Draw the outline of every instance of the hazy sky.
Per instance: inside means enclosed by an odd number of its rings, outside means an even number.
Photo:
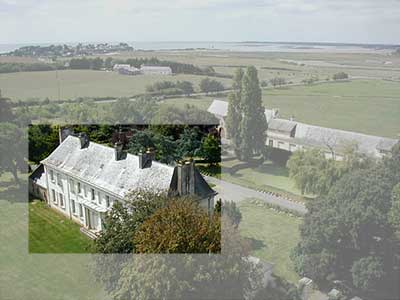
[[[0,43],[103,41],[243,41],[251,40],[268,41],[313,41],[379,43],[400,43],[400,0],[186,0],[0,0]]]

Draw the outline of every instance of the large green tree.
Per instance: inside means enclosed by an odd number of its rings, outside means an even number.
[[[221,225],[219,213],[210,217],[207,211],[199,206],[198,202],[191,199],[177,199],[169,201],[166,207],[158,210],[137,229],[134,236],[135,252],[138,253],[219,253],[221,250]]]
[[[395,284],[399,277],[399,259],[398,250],[399,241],[389,217],[393,204],[393,192],[400,181],[400,151],[398,145],[393,148],[391,155],[385,158],[380,162],[366,169],[354,170],[344,175],[332,186],[327,194],[307,203],[308,212],[301,227],[301,241],[293,253],[293,258],[297,269],[300,274],[310,277],[317,282],[323,282],[335,279],[343,281],[349,286],[375,298],[390,298],[397,293]]]
[[[27,166],[25,160],[26,157],[24,143],[24,139],[26,139],[26,132],[13,123],[4,122],[0,122],[0,149],[1,153],[0,158],[0,174],[4,172],[8,172],[12,173],[15,183],[19,185],[20,181],[18,175],[18,171],[27,171]]]
[[[267,124],[265,114],[265,109],[262,103],[262,97],[261,90],[258,78],[257,69],[253,66],[249,66],[243,75],[240,70],[236,72],[234,87],[236,87],[235,91],[230,96],[230,104],[228,108],[228,114],[227,121],[228,133],[232,133],[232,143],[235,151],[239,159],[245,161],[250,161],[256,155],[263,154],[265,147]],[[237,129],[237,133],[233,132]]]

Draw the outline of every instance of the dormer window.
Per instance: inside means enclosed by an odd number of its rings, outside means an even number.
[[[93,188],[91,190],[91,200],[94,201],[95,199],[95,192]]]

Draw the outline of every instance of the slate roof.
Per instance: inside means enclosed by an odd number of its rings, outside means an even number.
[[[229,102],[221,100],[215,99],[213,101],[207,110],[209,112],[213,114],[224,118],[227,116],[228,112],[228,103]],[[265,110],[265,115],[268,123],[272,118],[273,118],[276,112],[277,111],[266,109]]]
[[[296,126],[298,124],[295,122],[283,119],[272,119],[268,124],[268,129],[278,131],[290,133]]]
[[[268,129],[269,130],[291,131],[296,125],[295,135],[293,139],[287,139],[290,143],[290,141],[307,146],[326,148],[328,146],[340,152],[347,146],[352,144],[356,144],[360,152],[368,154],[373,154],[378,150],[390,151],[393,146],[399,141],[395,139],[369,135],[355,132],[323,127],[282,119],[274,119],[269,122]]]
[[[33,181],[39,186],[46,189],[47,188],[45,172],[44,171],[44,166],[41,164],[37,166],[32,167],[34,168],[32,174],[28,177]]]
[[[153,161],[151,168],[140,169],[138,155],[127,154],[126,158],[116,161],[115,156],[114,149],[91,141],[86,148],[81,149],[79,137],[72,136],[68,136],[51,155],[42,161],[43,164],[50,166],[90,184],[123,198],[130,190],[145,189],[168,192],[170,186],[173,173],[174,167],[163,164]]]
[[[354,132],[316,126],[297,122],[295,138],[303,140],[307,144],[318,146],[324,146],[329,145],[339,151],[345,149],[343,148],[353,143],[357,145],[360,152],[373,155],[376,150],[383,150],[390,151],[393,146],[399,141],[394,139],[370,135]]]

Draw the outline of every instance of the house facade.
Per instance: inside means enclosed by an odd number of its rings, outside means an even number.
[[[391,148],[399,141],[395,139],[369,135],[360,133],[311,125],[287,119],[279,118],[277,109],[270,110],[266,109],[265,112],[266,119],[268,124],[266,146],[291,152],[308,149],[319,149],[324,152],[326,158],[331,158],[337,160],[342,160],[345,152],[349,147],[356,147],[357,151],[376,158],[380,158],[391,151]],[[225,132],[225,119],[228,113],[228,102],[215,99],[207,110],[219,119],[219,130]]]
[[[78,136],[69,135],[47,158],[42,161],[45,186],[48,195],[47,200],[48,205],[85,227],[93,232],[98,232],[103,228],[102,220],[104,215],[116,201],[123,201],[126,195],[135,190],[146,190],[163,193],[173,196],[193,195],[199,199],[200,205],[212,211],[214,204],[215,191],[212,190],[196,168],[193,162],[188,162],[175,166],[171,166],[154,161],[154,153],[149,152],[138,155],[127,154],[122,151],[122,144],[116,143],[114,148],[91,142],[86,135],[82,134]]]

